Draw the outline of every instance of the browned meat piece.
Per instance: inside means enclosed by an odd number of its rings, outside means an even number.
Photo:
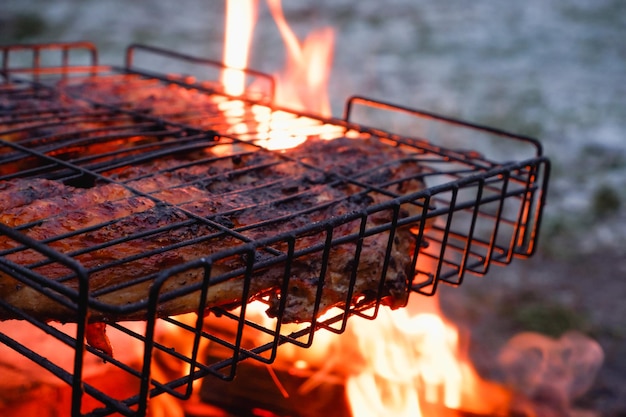
[[[180,123],[193,125],[200,128],[222,130],[227,129],[226,120],[219,110],[215,99],[212,95],[193,89],[183,87],[173,83],[165,85],[157,80],[144,78],[131,74],[118,76],[91,78],[74,78],[61,85],[60,89],[67,95],[66,100],[72,101],[73,96],[85,97],[98,102],[113,105],[117,108],[127,109],[137,113],[160,117]]]
[[[0,182],[0,214],[8,210],[17,207],[30,204],[39,200],[44,200],[53,197],[62,197],[72,192],[72,190],[60,183],[43,179],[19,179],[9,182]]]
[[[360,220],[347,221],[346,216],[423,188],[420,166],[400,149],[373,139],[338,139],[333,141],[311,141],[283,154],[259,150],[241,158],[214,158],[213,163],[204,164],[173,158],[156,161],[115,172],[114,178],[125,185],[99,184],[87,189],[76,189],[51,181],[14,180],[0,185],[0,190],[13,204],[0,214],[0,222],[11,227],[22,225],[22,233],[79,262],[87,271],[92,307],[88,315],[92,322],[146,319],[145,304],[155,279],[163,270],[207,257],[216,256],[210,272],[211,280],[205,306],[230,306],[262,296],[270,305],[269,314],[278,314],[282,299],[286,310],[280,315],[286,323],[313,320],[317,295],[321,294],[317,314],[321,314],[331,307],[381,295],[384,303],[395,307],[403,304],[407,298],[414,246],[409,227],[398,228],[389,250],[390,233],[387,227],[361,238],[360,256],[356,258]],[[0,298],[27,313],[44,320],[75,321],[74,311],[5,273],[0,271]],[[168,316],[198,310],[200,292],[193,287],[205,278],[205,268],[195,267],[175,272],[163,283],[157,315]],[[75,290],[78,281],[69,268],[0,234],[0,255],[7,261],[30,269],[45,278]],[[226,251],[237,249],[249,241],[257,242],[276,236],[284,237],[257,250],[254,267],[250,274],[248,292],[243,292],[247,255],[220,256]],[[367,215],[367,229],[389,225],[394,214],[391,208]],[[282,293],[286,264],[280,255],[287,253],[292,235],[296,252],[290,266],[286,293]],[[419,206],[407,203],[400,207],[399,216],[403,218],[421,212]],[[326,255],[322,249],[330,231],[334,242]],[[301,232],[306,226],[326,223],[326,228]],[[53,197],[38,189],[53,186],[58,190]],[[15,318],[11,313],[0,308],[0,320]],[[388,249],[391,255],[385,271],[384,260]],[[116,312],[106,306],[127,308],[122,312]],[[353,291],[352,300],[347,299],[350,287]]]
[[[23,180],[19,180],[20,185],[13,187],[8,186],[9,190],[5,194],[10,204],[6,204],[7,208],[0,213],[0,221],[9,226],[13,227],[39,220],[51,219],[71,211],[79,212],[92,209],[96,205],[103,203],[111,203],[123,199],[129,200],[133,195],[128,189],[114,184],[108,184],[90,189],[78,189],[66,186],[58,182],[43,180],[34,180],[30,183]],[[96,223],[106,219],[108,208],[104,207],[103,213],[88,212],[90,220]],[[43,198],[37,198],[45,193],[49,193]]]

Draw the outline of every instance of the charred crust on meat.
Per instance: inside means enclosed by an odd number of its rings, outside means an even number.
[[[391,269],[396,269],[397,267],[397,263],[395,258],[394,257],[390,257],[389,260],[389,267],[393,268]]]
[[[356,258],[355,260],[354,258],[347,261],[343,269],[344,274],[345,273],[349,273],[352,272],[357,265]]]
[[[365,193],[360,193],[352,195],[348,198],[348,202],[361,206],[368,206],[373,204],[374,200],[369,194]]]
[[[325,172],[314,171],[304,175],[302,180],[305,184],[316,185],[326,184],[332,182],[336,177],[336,175],[331,173]]]
[[[228,216],[218,215],[219,216],[215,216],[212,220],[221,225],[229,229],[235,228],[235,224]]]
[[[398,270],[394,279],[387,279],[384,284],[387,294],[391,296],[391,301],[390,307],[397,308],[405,305],[408,299],[409,292],[408,287],[407,271]]]
[[[236,154],[231,157],[232,164],[236,166],[241,164],[243,160],[242,156],[240,154]]]
[[[281,192],[284,194],[292,194],[296,193],[300,190],[300,186],[296,183],[294,182],[290,182],[285,184],[281,187]]]

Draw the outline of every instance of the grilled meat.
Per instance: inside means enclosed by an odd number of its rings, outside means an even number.
[[[311,140],[295,149],[281,153],[259,150],[223,157],[207,152],[201,160],[184,158],[180,155],[105,172],[115,183],[98,182],[91,188],[78,189],[53,180],[11,180],[0,184],[0,191],[5,200],[0,222],[79,263],[86,273],[91,301],[89,315],[91,322],[145,319],[150,289],[159,288],[158,317],[198,311],[200,283],[210,278],[205,307],[232,306],[261,297],[269,304],[269,315],[280,314],[284,322],[308,321],[332,307],[352,303],[359,299],[379,299],[395,308],[405,302],[412,273],[413,239],[408,227],[392,228],[395,207],[365,214],[367,208],[422,189],[421,167],[401,150],[376,139]],[[0,235],[0,255],[8,266],[22,267],[35,273],[30,286],[4,272],[0,272],[0,298],[20,310],[43,320],[76,321],[76,313],[71,309],[78,285],[77,273],[62,260],[51,258],[6,236]],[[396,208],[401,219],[421,212],[419,205],[407,203]],[[14,314],[0,307],[0,320],[16,318]],[[191,264],[202,258],[208,259],[205,264]],[[291,261],[284,262],[292,248]]]
[[[23,207],[40,200],[45,200],[52,197],[62,197],[72,193],[71,189],[58,182],[34,178],[36,179],[18,179],[8,182],[0,182],[0,214],[8,210],[17,207]]]
[[[60,86],[60,90],[64,92],[65,100],[73,101],[73,97],[81,97],[118,108],[125,109],[137,115],[153,116],[205,129],[223,130],[226,126],[226,119],[220,110],[213,96],[197,90],[183,87],[173,83],[164,85],[159,81],[152,79],[147,79],[131,74],[112,76],[105,79],[101,77],[93,78],[75,78]]]

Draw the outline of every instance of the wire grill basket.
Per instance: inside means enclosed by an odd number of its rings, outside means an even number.
[[[96,232],[103,224],[85,222],[84,227],[59,237],[37,239],[28,234],[29,228],[41,226],[35,221],[16,227],[0,222],[0,237],[11,246],[0,249],[0,271],[74,315],[76,326],[48,322],[0,298],[0,310],[67,351],[67,364],[46,359],[46,353],[0,324],[0,341],[70,386],[72,415],[145,415],[148,399],[165,392],[180,398],[190,397],[193,381],[209,375],[232,380],[238,363],[246,358],[272,364],[280,344],[311,345],[317,329],[341,333],[352,315],[374,319],[384,299],[382,290],[352,298],[356,276],[349,273],[345,303],[320,318],[320,298],[332,252],[338,248],[350,249],[355,260],[368,241],[383,236],[388,245],[381,257],[380,289],[391,261],[391,243],[398,230],[410,228],[414,244],[410,256],[414,278],[407,283],[407,292],[433,296],[441,282],[460,286],[467,274],[485,275],[493,264],[507,265],[516,257],[530,257],[535,249],[549,174],[549,163],[536,139],[356,96],[347,101],[343,118],[327,118],[274,106],[272,78],[258,72],[244,71],[256,86],[243,97],[229,97],[216,81],[220,63],[142,45],[129,46],[123,67],[99,65],[96,47],[88,43],[3,46],[0,77],[0,182],[6,188],[16,181],[38,181],[70,187],[78,193],[103,184],[126,193],[131,200],[169,209],[176,222],[128,232],[114,241],[94,242],[93,247],[61,251],[55,242]],[[289,185],[287,177],[262,182],[264,172],[293,166],[309,178],[320,178],[319,168],[264,147],[270,137],[279,135],[293,142],[316,137],[367,139],[402,151],[404,163],[419,167],[408,180],[422,180],[428,187],[403,194],[398,183],[363,184],[363,171],[348,177],[340,167],[324,174],[324,181],[350,183],[361,195],[380,194],[380,203],[362,210],[326,214],[322,220],[269,234],[276,219],[268,219],[248,229],[235,227],[229,216],[245,204],[249,213],[259,203],[254,196]],[[278,294],[287,294],[295,265],[307,257],[317,261],[316,299],[311,315],[298,326],[283,326],[284,295],[274,321],[262,320],[246,303],[257,272],[272,267],[282,271]],[[227,237],[238,244],[140,276],[135,283],[146,284],[146,297],[122,306],[103,301],[106,290],[90,289],[90,277],[195,244],[206,245]],[[172,188],[209,183],[216,195],[246,197],[211,214],[169,202],[155,190],[144,189],[155,173],[178,179]],[[143,318],[140,322],[108,321],[109,334],[115,345],[136,349],[136,361],[109,355],[84,343],[88,317],[96,310],[106,317]],[[90,254],[167,233],[178,233],[176,241],[168,241],[161,247],[139,247],[133,252],[96,266],[85,263]],[[116,395],[88,375],[86,368],[93,360],[130,378],[136,393]],[[203,301],[213,286],[236,276],[241,277],[241,296],[237,305],[210,307]],[[195,316],[160,317],[162,305],[199,293]],[[165,358],[187,371],[177,376],[154,374],[153,362]],[[229,355],[210,364],[200,353],[205,343],[219,344]],[[159,337],[166,330],[187,341],[186,349],[177,349]],[[20,264],[13,257],[17,252],[37,253],[36,263]],[[238,271],[223,273],[216,266],[235,258],[241,261]],[[168,283],[183,273],[200,279],[174,288]],[[287,200],[312,198],[314,186]],[[192,172],[199,165],[213,176],[201,179]],[[213,320],[231,324],[227,332],[206,323]],[[237,170],[238,160],[253,159],[255,164]],[[471,150],[457,150],[451,143],[471,144]],[[340,228],[355,224],[353,233],[340,234]],[[365,167],[368,176],[386,166]],[[372,219],[382,213],[387,220],[373,224]],[[326,210],[322,203],[302,210]],[[265,114],[267,122],[259,123],[259,114]],[[291,211],[298,205],[284,201]],[[292,216],[278,210],[275,216]],[[76,286],[64,285],[71,278]]]

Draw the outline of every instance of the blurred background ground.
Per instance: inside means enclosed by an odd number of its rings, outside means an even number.
[[[447,312],[472,328],[475,355],[480,363],[517,331],[532,330],[556,336],[569,329],[578,329],[601,343],[607,358],[595,385],[579,403],[609,416],[626,415],[626,284],[626,45],[626,2],[619,0],[530,0],[519,2],[444,0],[433,2],[407,0],[375,1],[326,0],[314,2],[290,0],[284,4],[287,19],[301,37],[317,26],[330,25],[336,29],[336,49],[330,89],[335,115],[340,116],[344,98],[357,94],[435,112],[539,138],[554,166],[538,253],[528,261],[515,261],[511,267],[492,270],[486,278],[466,280],[461,289],[441,291]],[[219,59],[222,53],[224,0],[191,0],[180,2],[161,0],[122,1],[42,0],[5,0],[0,3],[0,43],[89,40],[99,47],[102,63],[121,64],[125,46],[136,41],[169,48],[194,55]],[[266,7],[261,3],[251,67],[270,73],[280,69],[284,49]]]

